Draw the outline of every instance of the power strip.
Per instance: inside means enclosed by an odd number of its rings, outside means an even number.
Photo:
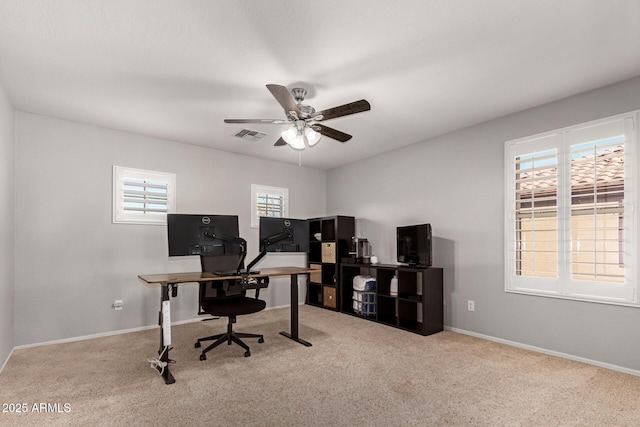
[[[162,301],[162,318],[163,340],[163,346],[171,346],[171,332],[170,309],[170,301]]]

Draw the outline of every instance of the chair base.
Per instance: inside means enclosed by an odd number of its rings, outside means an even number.
[[[196,348],[200,348],[203,341],[209,341],[214,340],[216,341],[202,351],[199,359],[203,361],[206,360],[206,353],[209,351],[225,342],[229,345],[235,343],[244,349],[245,349],[244,357],[248,357],[251,355],[249,346],[244,343],[240,338],[258,338],[258,343],[263,343],[264,339],[263,335],[259,334],[239,333],[233,332],[232,327],[233,320],[230,317],[227,327],[227,332],[225,333],[198,339],[194,346]]]

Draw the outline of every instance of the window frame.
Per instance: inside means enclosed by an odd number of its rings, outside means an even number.
[[[146,170],[113,165],[113,203],[112,222],[115,224],[133,224],[166,225],[167,213],[176,213],[176,175],[172,173]],[[150,210],[139,212],[132,211],[125,208],[125,194],[124,183],[126,179],[148,181],[166,183],[167,188],[166,205],[167,206],[166,213],[161,213],[151,214]]]
[[[271,195],[276,195],[282,197],[282,207],[281,211],[283,219],[289,216],[289,188],[269,186],[258,184],[251,184],[251,228],[259,228],[259,220],[260,216],[258,210],[258,195],[264,193]]]
[[[505,238],[505,292],[601,303],[639,307],[637,276],[638,267],[637,234],[638,213],[636,207],[639,199],[638,170],[640,164],[638,157],[638,121],[640,117],[640,110],[592,121],[505,142]],[[623,221],[625,250],[624,259],[624,281],[620,283],[591,280],[580,280],[572,278],[572,247],[574,243],[572,236],[572,207],[571,156],[577,146],[587,143],[605,140],[605,136],[613,136],[607,130],[616,126],[624,131],[624,217]],[[557,250],[557,276],[552,278],[530,277],[516,274],[518,256],[516,214],[516,158],[543,152],[557,148]]]

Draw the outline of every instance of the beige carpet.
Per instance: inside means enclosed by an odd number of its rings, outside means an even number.
[[[102,425],[311,426],[640,426],[640,378],[572,361],[547,356],[451,332],[424,337],[342,314],[302,305],[300,335],[314,344],[308,348],[280,336],[279,330],[288,330],[289,309],[272,310],[239,318],[235,328],[240,331],[265,333],[265,344],[250,343],[253,356],[245,358],[240,347],[223,345],[212,352],[203,363],[193,345],[196,338],[225,330],[224,319],[173,327],[174,350],[170,356],[178,362],[171,367],[177,383],[167,386],[146,360],[157,354],[159,330],[152,330],[70,343],[15,350],[0,377],[0,399],[5,409],[12,403],[26,404],[27,413],[0,413],[0,426],[48,425],[83,426]],[[49,412],[34,412],[43,403]]]

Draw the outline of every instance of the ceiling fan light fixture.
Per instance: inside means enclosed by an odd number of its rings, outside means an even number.
[[[303,150],[306,146],[306,138],[304,134],[298,130],[298,129],[295,125],[288,128],[281,133],[282,138],[288,145],[297,150]]]
[[[295,126],[293,126],[288,128],[281,133],[281,136],[287,144],[292,145],[294,142],[297,135],[297,130]]]
[[[294,139],[294,141],[289,145],[293,148],[297,150],[302,150],[306,147],[305,140],[306,139],[304,135],[300,133],[298,133]]]
[[[305,127],[304,132],[305,136],[308,142],[309,147],[313,147],[320,140],[321,136],[321,134],[317,132],[310,127]]]

